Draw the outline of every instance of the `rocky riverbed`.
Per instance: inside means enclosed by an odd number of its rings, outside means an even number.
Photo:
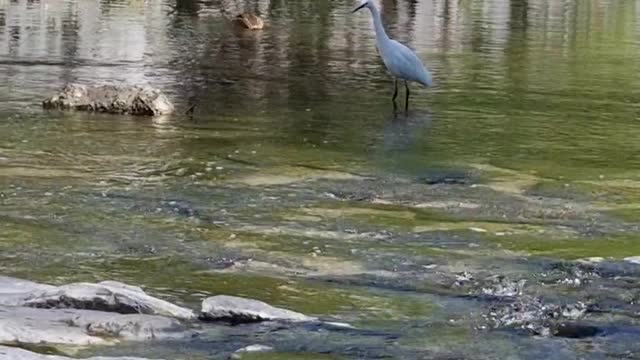
[[[358,352],[390,356],[410,356],[408,345],[376,347],[374,339],[387,343],[400,328],[383,334],[371,327],[374,322],[362,317],[354,318],[356,326],[338,322],[346,317],[313,316],[275,307],[261,301],[225,295],[207,296],[199,308],[189,308],[149,295],[140,287],[111,280],[94,283],[73,283],[56,286],[8,277],[0,277],[0,345],[0,359],[44,359],[61,360],[82,353],[113,353],[109,349],[118,344],[131,351],[127,356],[86,357],[90,359],[140,359],[133,355],[149,356],[148,351],[138,354],[140,347],[133,343],[151,342],[160,348],[167,346],[194,346],[202,351],[208,345],[240,333],[245,340],[236,343],[237,349],[227,348],[225,356],[236,359],[254,353],[290,352],[294,341],[304,334],[309,337],[303,342],[307,351],[322,351],[318,336],[333,338],[331,346],[345,336],[345,344],[360,343]],[[237,272],[269,274],[276,277],[292,275],[322,283],[347,284],[351,287],[377,289],[382,292],[403,292],[409,295],[409,304],[418,300],[415,294],[422,294],[420,302],[429,301],[433,319],[405,318],[403,332],[427,332],[442,320],[444,328],[462,326],[475,337],[491,333],[513,334],[523,338],[547,338],[549,343],[568,345],[580,339],[599,344],[608,356],[631,356],[637,350],[629,339],[640,335],[638,297],[640,267],[632,261],[613,261],[596,258],[570,261],[539,260],[524,257],[507,260],[514,262],[509,274],[496,274],[494,269],[452,272],[453,264],[424,266],[419,270],[413,266],[380,271],[334,269],[319,273],[308,269],[289,269],[285,266],[250,260],[231,260],[216,270],[206,273],[207,278],[241,279],[228,276]],[[430,356],[471,356],[463,351],[444,350],[429,352]],[[337,352],[347,357],[354,356],[353,347],[345,347]],[[527,344],[531,351],[542,351],[537,345]],[[373,300],[354,297],[364,305]],[[240,345],[258,339],[264,343]],[[503,259],[493,262],[498,270]],[[225,350],[216,348],[216,353],[225,355]],[[58,357],[44,357],[53,352]],[[318,299],[308,298],[311,304]]]
[[[495,168],[437,171],[418,178],[390,178],[371,174],[303,167],[251,170],[236,168],[231,160],[223,165],[230,172],[217,188],[204,176],[191,183],[180,198],[164,198],[142,188],[131,191],[113,184],[97,194],[82,187],[58,190],[46,198],[48,209],[64,209],[65,225],[50,220],[44,239],[66,234],[66,242],[23,251],[13,244],[2,252],[5,273],[35,279],[49,279],[52,285],[0,276],[0,339],[2,344],[37,353],[76,357],[109,356],[135,356],[156,359],[259,356],[259,350],[276,357],[316,356],[416,358],[447,357],[475,358],[474,349],[482,349],[484,359],[497,346],[501,353],[520,354],[524,352],[560,359],[581,350],[579,344],[592,344],[602,356],[626,356],[638,350],[630,339],[638,335],[640,266],[635,259],[637,246],[627,234],[637,231],[637,224],[594,205],[590,199],[538,187],[539,179]],[[34,222],[52,218],[36,207],[30,208],[33,219],[21,218],[18,211],[32,195],[16,186],[3,200],[9,226],[16,231],[29,228],[37,236]],[[92,228],[84,213],[72,210],[89,206],[95,212],[106,214],[130,234],[126,242],[100,242],[111,230]],[[168,168],[164,184],[180,186],[183,176]],[[134,241],[141,229],[155,241]],[[27,259],[37,254],[40,267],[25,266]]]

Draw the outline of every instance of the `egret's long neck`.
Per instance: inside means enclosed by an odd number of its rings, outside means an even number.
[[[383,26],[380,13],[376,6],[370,6],[369,9],[371,13],[373,18],[376,36],[377,41],[380,45],[389,39]]]

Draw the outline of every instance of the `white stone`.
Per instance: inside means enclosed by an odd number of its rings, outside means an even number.
[[[114,281],[105,281],[97,284],[89,283],[73,283],[57,287],[48,285],[39,284],[23,280],[4,277],[0,277],[0,305],[37,307],[44,308],[72,308],[97,310],[121,313],[133,313],[170,316],[181,319],[192,319],[196,317],[193,311],[154,297],[147,295],[141,288]]]
[[[47,309],[23,307],[0,306],[0,343],[7,344],[44,344],[81,346],[114,344],[121,340],[140,341],[161,338],[178,338],[184,336],[184,329],[177,320],[165,317],[149,315],[131,314],[127,315],[89,310],[67,309]]]
[[[205,299],[202,304],[202,318],[208,320],[220,320],[238,323],[277,320],[300,322],[305,321],[314,321],[317,319],[306,315],[289,310],[277,308],[261,301],[233,296],[220,295]]]
[[[18,348],[5,346],[0,345],[0,360],[149,360],[137,357],[95,357],[80,359],[73,359],[68,357],[52,355],[44,355]]]

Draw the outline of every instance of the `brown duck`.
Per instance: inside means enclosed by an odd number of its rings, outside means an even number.
[[[248,29],[255,30],[259,30],[264,27],[264,23],[262,19],[254,13],[245,12],[236,16],[233,20],[233,22],[242,26]]]

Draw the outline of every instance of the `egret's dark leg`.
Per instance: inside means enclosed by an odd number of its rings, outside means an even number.
[[[408,85],[408,81],[405,80],[406,95],[405,102],[405,111],[408,111],[409,104],[409,100],[410,92]]]
[[[394,80],[394,92],[392,97],[392,101],[395,105],[395,101],[397,97],[398,93],[398,81],[396,77]]]

